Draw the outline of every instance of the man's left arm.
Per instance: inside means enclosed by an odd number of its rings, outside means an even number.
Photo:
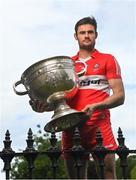
[[[125,95],[124,88],[123,84],[122,79],[111,79],[109,80],[108,80],[110,87],[112,90],[112,95],[107,98],[103,101],[98,103],[92,104],[88,104],[82,111],[89,115],[91,115],[93,111],[101,109],[108,109],[116,107],[123,104],[125,99]]]

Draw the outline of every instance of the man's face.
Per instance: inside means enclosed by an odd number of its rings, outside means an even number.
[[[78,27],[77,34],[74,34],[75,38],[78,42],[80,49],[84,49],[91,50],[94,48],[95,44],[95,40],[97,37],[97,32],[95,32],[95,27],[93,25],[87,24],[83,24],[85,25],[81,25]]]

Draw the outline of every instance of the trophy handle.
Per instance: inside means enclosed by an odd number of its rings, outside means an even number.
[[[18,95],[24,95],[28,94],[28,91],[24,91],[23,93],[23,91],[21,92],[17,91],[16,88],[18,85],[22,84],[22,83],[21,79],[20,81],[15,82],[13,85],[14,92]]]
[[[79,77],[85,73],[87,69],[87,64],[83,61],[79,61],[81,60],[77,61],[76,60],[75,64],[79,64],[77,63],[83,64],[84,68],[79,72],[77,72],[77,74]]]

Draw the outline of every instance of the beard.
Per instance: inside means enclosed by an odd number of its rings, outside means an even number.
[[[83,45],[79,44],[80,49],[84,50],[91,51],[93,50],[95,46],[95,41],[92,45],[92,43],[88,45],[81,44]]]

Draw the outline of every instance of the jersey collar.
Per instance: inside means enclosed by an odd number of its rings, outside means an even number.
[[[96,57],[99,53],[99,51],[95,49],[91,54],[90,57],[95,58],[96,58]],[[74,60],[78,60],[79,58],[79,53],[78,51],[77,55],[73,56],[72,59]]]

